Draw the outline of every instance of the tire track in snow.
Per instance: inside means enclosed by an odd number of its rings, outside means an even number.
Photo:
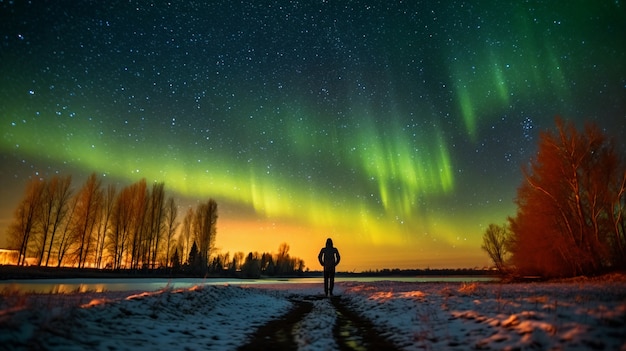
[[[334,329],[335,338],[339,345],[339,350],[345,351],[385,350],[390,351],[399,350],[396,346],[384,337],[380,333],[369,320],[361,316],[350,308],[340,297],[332,297],[331,301],[336,310],[337,318]]]
[[[354,351],[377,350],[397,350],[396,346],[389,341],[376,330],[371,322],[350,309],[348,305],[339,297],[327,298],[323,296],[315,295],[313,296],[292,296],[290,299],[294,306],[287,314],[260,327],[253,335],[248,343],[237,350],[243,351],[264,349],[269,350],[298,350],[305,351],[328,350]]]
[[[300,321],[311,311],[313,307],[312,303],[304,301],[300,301],[292,299],[294,306],[291,310],[284,315],[261,326],[253,335],[248,343],[238,348],[239,351],[275,350],[277,351],[290,350],[297,350],[298,346],[293,337],[293,330],[295,325]]]

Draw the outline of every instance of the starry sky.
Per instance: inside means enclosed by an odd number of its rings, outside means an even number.
[[[0,1],[0,243],[29,179],[71,174],[76,188],[94,171],[102,180],[124,186],[142,179],[165,182],[166,191],[177,199],[182,210],[212,196],[220,206],[216,246],[223,252],[276,251],[282,241],[312,269],[318,269],[316,256],[328,236],[332,238],[342,254],[341,270],[357,271],[382,268],[472,268],[491,264],[480,248],[485,227],[515,214],[514,197],[522,178],[521,167],[535,154],[539,131],[552,128],[557,114],[580,125],[594,121],[624,146],[626,107],[626,4],[622,1],[332,1],[42,1]]]

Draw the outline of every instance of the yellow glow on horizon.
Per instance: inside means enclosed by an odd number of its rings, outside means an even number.
[[[430,228],[431,234],[420,238],[410,237],[405,234],[389,232],[402,230],[398,228],[389,228],[372,238],[364,237],[356,228],[329,228],[305,226],[273,219],[261,219],[249,220],[231,219],[221,216],[218,222],[217,247],[222,253],[230,252],[231,256],[236,252],[267,252],[276,253],[279,245],[284,242],[290,245],[290,256],[304,259],[307,269],[318,270],[317,255],[320,249],[324,245],[326,238],[331,237],[341,253],[342,261],[338,271],[361,271],[370,269],[393,268],[467,268],[489,264],[488,256],[480,249],[480,243],[470,237],[458,238],[459,232],[469,233],[457,224],[452,224],[448,218],[442,218]],[[387,237],[404,238],[390,243]],[[375,230],[385,229],[378,226]],[[479,235],[480,229],[473,236]]]

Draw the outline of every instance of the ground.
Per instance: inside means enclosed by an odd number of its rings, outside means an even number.
[[[338,296],[326,297],[320,294],[320,284],[205,285],[178,289],[170,288],[152,292],[119,292],[56,294],[25,294],[5,289],[0,301],[0,349],[21,350],[195,350],[199,348],[209,350],[346,350],[501,349],[518,350],[531,349],[626,350],[626,279],[619,275],[600,280],[586,278],[561,282],[536,282],[520,284],[486,283],[406,283],[383,280],[369,283],[355,281],[336,284]]]

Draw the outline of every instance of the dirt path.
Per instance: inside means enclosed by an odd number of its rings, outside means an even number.
[[[351,310],[345,300],[340,297],[331,297],[329,306],[334,309],[336,317],[332,333],[335,342],[339,350],[344,351],[389,350],[397,350],[397,347],[382,336],[374,328],[371,322]],[[322,296],[300,296],[291,298],[294,306],[287,314],[260,327],[247,344],[239,348],[240,351],[255,350],[298,350],[294,335],[299,334],[307,331],[296,330],[301,326],[302,322],[313,309],[315,302],[327,298]]]

